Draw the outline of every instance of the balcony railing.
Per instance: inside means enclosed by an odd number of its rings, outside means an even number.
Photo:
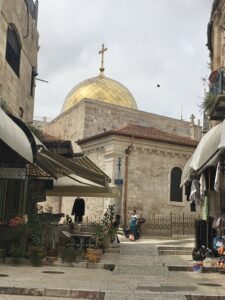
[[[225,68],[221,68],[220,70],[212,72],[209,78],[210,82],[210,87],[209,92],[213,97],[213,102],[208,112],[208,114],[211,120],[221,120],[225,119]]]
[[[225,94],[225,68],[221,68],[220,70],[212,72],[209,79],[210,81],[210,93],[213,93],[211,94],[216,95]]]

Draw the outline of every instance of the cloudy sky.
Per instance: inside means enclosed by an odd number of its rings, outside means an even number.
[[[201,117],[199,105],[204,94],[204,86],[201,78],[209,75],[210,71],[208,67],[209,55],[206,45],[207,39],[206,32],[212,4],[212,0],[57,0],[39,0],[39,13],[38,26],[40,37],[39,64],[38,68],[39,78],[49,81],[48,84],[37,81],[34,116],[54,118],[60,113],[64,100],[71,89],[78,83],[99,73],[100,59],[98,52],[103,42],[107,46],[108,50],[105,56],[105,75],[118,81],[125,85],[133,95],[140,110],[168,116],[175,118],[180,118],[182,113],[184,119],[189,120],[189,116],[194,113],[197,119]],[[161,88],[156,88],[159,82]]]

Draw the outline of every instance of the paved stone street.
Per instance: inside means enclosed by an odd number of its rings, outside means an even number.
[[[225,287],[223,274],[215,273],[196,273],[185,271],[168,271],[168,266],[191,266],[192,262],[191,255],[158,255],[157,247],[163,245],[167,247],[172,246],[180,247],[178,246],[193,247],[193,240],[187,240],[177,241],[175,240],[163,240],[145,239],[143,238],[138,241],[130,242],[122,239],[120,253],[105,253],[100,263],[96,265],[90,265],[88,269],[76,264],[72,267],[59,265],[51,266],[45,266],[37,268],[23,265],[15,266],[4,264],[1,265],[0,273],[9,276],[0,278],[0,299],[20,300],[25,298],[13,295],[6,296],[2,294],[11,294],[26,295],[26,300],[32,299],[29,295],[34,295],[33,299],[52,300],[56,297],[62,297],[55,299],[81,298],[114,300],[121,299],[129,300],[162,299],[197,299],[196,295],[225,295]],[[104,265],[116,265],[113,271],[103,269]],[[55,271],[59,273],[44,273],[42,272]],[[191,294],[193,298],[186,298]],[[219,299],[217,296],[210,299]]]

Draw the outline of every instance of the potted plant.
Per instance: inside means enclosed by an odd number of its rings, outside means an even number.
[[[104,245],[103,247],[103,242],[107,235],[107,233],[106,229],[104,225],[100,223],[94,223],[93,226],[93,236],[90,240],[92,243],[92,247],[90,247],[86,249],[85,258],[86,258],[91,262],[99,262],[103,253]]]
[[[102,224],[104,225],[106,233],[104,238],[103,243],[104,248],[108,248],[111,246],[111,242],[117,231],[117,229],[112,226],[113,220],[114,220],[115,212],[115,205],[113,204],[114,205],[109,205],[105,212],[102,220]]]
[[[34,266],[40,266],[42,263],[42,259],[43,259],[45,255],[44,250],[42,236],[42,227],[40,223],[38,222],[33,221],[30,225],[28,240],[28,255],[30,259],[31,264]]]
[[[105,212],[101,221],[93,224],[93,236],[91,239],[93,246],[89,248],[86,249],[86,253],[85,256],[89,261],[94,262],[99,262],[103,253],[105,248],[109,247],[111,244],[111,240],[112,234],[114,234],[113,230],[114,230],[111,226],[114,216],[115,212],[114,214],[115,205],[109,205]]]
[[[206,257],[206,250],[205,246],[203,246],[199,249],[195,248],[192,250],[193,268],[193,271],[196,272],[202,272],[203,270],[203,262]]]
[[[48,205],[46,207],[40,206],[42,205],[37,205],[37,215],[39,220],[43,223],[47,223],[58,224],[61,218],[65,216],[64,215],[63,213],[53,213],[53,209],[52,207]]]
[[[69,266],[72,266],[73,262],[77,262],[82,258],[83,254],[83,249],[81,248],[75,248],[71,246],[67,247],[66,246],[63,250],[62,248],[61,256],[62,262],[68,262]]]
[[[26,253],[26,248],[27,244],[26,244],[28,232],[28,228],[24,221],[24,218],[19,216],[12,218],[9,222],[10,233],[10,238],[9,243],[10,241],[9,250],[9,254],[11,258],[10,261],[15,264],[19,264],[22,258],[24,258]]]

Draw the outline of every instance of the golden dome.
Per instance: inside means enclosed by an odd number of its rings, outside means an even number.
[[[137,108],[136,102],[132,95],[127,88],[118,82],[112,79],[106,77],[100,74],[100,75],[96,77],[90,78],[82,82],[73,88],[65,100],[62,108],[62,112],[66,111],[84,99],[88,99],[100,101],[125,107],[134,109],[138,109]]]

